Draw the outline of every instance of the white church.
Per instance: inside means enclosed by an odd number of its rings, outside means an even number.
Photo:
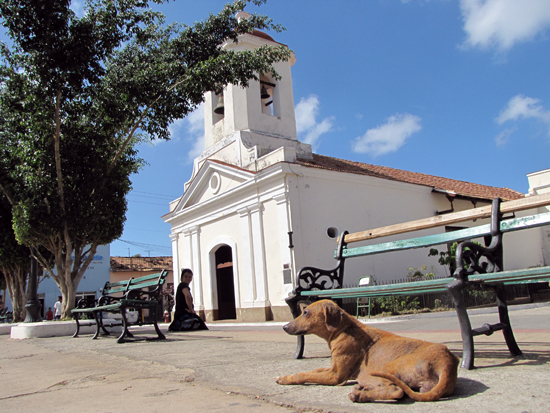
[[[495,196],[507,200],[522,198],[526,195],[509,189],[492,187],[413,172],[333,158],[312,153],[311,146],[297,141],[291,69],[296,60],[293,54],[289,61],[276,64],[275,69],[281,76],[280,81],[261,74],[260,81],[251,81],[247,89],[229,85],[220,96],[208,92],[205,97],[205,150],[194,162],[194,169],[181,197],[170,203],[170,212],[162,218],[171,225],[174,283],[178,284],[181,268],[191,268],[195,275],[191,288],[196,310],[208,321],[227,319],[242,321],[290,320],[292,316],[284,300],[292,290],[297,272],[304,265],[330,269],[335,263],[333,256],[338,236],[345,230],[352,232],[488,205]],[[360,276],[373,275],[378,280],[404,279],[410,267],[430,266],[440,276],[445,276],[445,269],[423,249],[346,261],[346,286],[356,285]],[[505,269],[510,269],[550,264],[550,234],[547,227],[506,235],[505,240]],[[263,45],[279,45],[272,37],[259,31],[241,36],[238,44],[228,42],[224,48],[238,50],[254,49]],[[550,192],[550,169],[528,175],[531,194]],[[418,234],[425,235],[446,230],[435,228]],[[480,220],[462,226],[480,225]]]

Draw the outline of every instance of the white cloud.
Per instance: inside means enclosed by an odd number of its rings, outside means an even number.
[[[194,133],[200,133],[204,134],[204,110],[203,103],[201,103],[196,110],[191,113],[185,118],[189,125],[189,132]]]
[[[359,153],[366,153],[375,156],[382,155],[396,151],[405,144],[405,141],[413,134],[421,130],[421,118],[410,114],[397,114],[388,118],[385,123],[367,131],[363,136],[356,138],[353,144],[353,151]]]
[[[521,95],[516,95],[510,99],[506,108],[502,110],[496,119],[497,123],[502,124],[507,121],[517,120],[521,118],[525,119],[529,118],[533,118],[541,121],[550,124],[550,111],[544,109],[540,103],[539,99],[529,97]]]
[[[464,22],[464,29],[467,35],[465,46],[487,48],[495,47],[499,52],[508,50],[517,43],[530,40],[547,29],[550,25],[550,0],[460,0],[460,5]]]
[[[512,127],[514,128],[508,128],[495,137],[495,142],[497,146],[503,146],[509,141],[510,137],[517,129],[517,127]]]
[[[187,125],[188,139],[192,141],[192,147],[188,154],[188,160],[191,161],[198,156],[204,151],[205,147],[204,115],[204,108],[202,102],[193,113],[189,114],[185,119]]]
[[[533,119],[543,123],[548,129],[548,134],[550,137],[550,110],[546,110],[540,103],[540,99],[533,98],[521,95],[516,95],[510,99],[506,107],[503,109],[495,120],[500,125],[501,125],[507,122],[511,122],[528,119]],[[497,146],[501,146],[507,143],[512,133],[516,131],[518,127],[514,126],[505,130],[498,135],[495,139]]]
[[[302,98],[295,108],[296,124],[298,133],[304,137],[300,140],[315,147],[316,146],[321,135],[332,130],[333,122],[334,117],[328,117],[319,122],[317,119],[319,112],[319,105],[320,103],[318,97],[314,95],[311,95],[306,98]]]
[[[187,156],[188,161],[191,161],[202,153],[205,148],[204,116],[203,104],[200,104],[197,109],[184,118],[175,121],[169,126],[169,130],[172,140],[181,140],[182,138],[187,141],[191,142],[191,148],[188,153]]]

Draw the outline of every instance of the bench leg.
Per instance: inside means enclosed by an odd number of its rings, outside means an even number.
[[[470,370],[474,368],[474,344],[472,330],[464,299],[462,292],[466,285],[464,281],[458,279],[447,286],[449,292],[452,296],[460,326],[463,345],[463,354],[461,367]]]
[[[516,356],[523,355],[514,337],[509,317],[506,301],[505,291],[503,286],[497,286],[496,288],[497,302],[500,322],[506,326],[503,329],[503,334],[507,345],[510,352],[512,356]]]
[[[287,304],[290,308],[293,318],[297,318],[301,313],[299,306],[299,300],[298,296],[294,295],[286,298],[285,300]],[[303,358],[303,355],[305,347],[305,336],[301,335],[297,337],[297,347],[294,356],[295,359],[299,359]]]
[[[153,308],[151,312],[153,317],[154,325],[155,330],[158,336],[158,339],[162,340],[166,339],[165,335],[162,333],[158,326],[157,321],[157,312],[156,308]]]
[[[123,343],[125,342],[124,337],[127,336],[131,336],[131,334],[128,330],[128,323],[126,317],[125,310],[127,309],[121,307],[120,312],[122,319],[122,331],[120,335],[117,340],[117,343]]]
[[[305,347],[305,336],[303,335],[299,335],[301,336],[297,336],[297,347],[294,355],[294,359],[302,359]]]
[[[104,324],[103,323],[103,312],[101,312],[99,317],[100,323],[100,327],[103,332],[103,335],[108,336],[110,335],[110,332],[106,329]]]
[[[78,313],[74,313],[74,315],[73,316],[76,322],[76,330],[72,337],[74,338],[78,337],[79,331],[80,330],[79,317]]]
[[[105,330],[102,323],[102,315],[97,312],[98,311],[93,311],[93,316],[96,323],[96,330],[94,336],[93,335],[92,339],[97,339],[99,336],[100,332],[100,328],[102,328]]]

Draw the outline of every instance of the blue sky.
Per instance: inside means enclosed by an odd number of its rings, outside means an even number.
[[[528,189],[526,174],[550,168],[550,0],[348,0],[344,2],[301,0],[269,0],[265,6],[246,8],[269,16],[286,28],[286,32],[269,34],[295,51],[297,61],[292,70],[299,139],[312,144],[315,153],[511,189],[526,193]],[[160,217],[168,211],[168,202],[183,193],[183,185],[191,176],[193,159],[202,149],[202,116],[200,112],[172,125],[172,141],[142,146],[139,154],[151,164],[134,176],[123,240],[143,245],[114,241],[111,246],[111,255],[170,255],[170,228]],[[227,1],[203,0],[178,0],[162,7],[170,21],[191,24],[219,11]]]

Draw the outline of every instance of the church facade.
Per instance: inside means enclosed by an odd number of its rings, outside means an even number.
[[[524,194],[505,188],[498,188],[379,166],[360,163],[314,154],[310,146],[297,140],[291,72],[295,59],[293,55],[289,62],[279,62],[275,68],[281,76],[279,80],[262,75],[245,89],[229,84],[220,97],[210,92],[205,95],[205,151],[194,161],[194,170],[182,196],[170,203],[170,212],[162,218],[171,225],[175,285],[182,268],[191,268],[196,275],[191,286],[196,308],[208,321],[227,319],[246,321],[288,320],[292,317],[284,300],[292,290],[297,272],[305,265],[326,268],[334,266],[333,254],[338,236],[345,230],[352,232],[488,205],[495,196],[506,200],[522,198]],[[371,275],[381,281],[406,278],[408,269],[427,265],[441,276],[446,271],[424,248],[395,254],[391,253],[346,262],[346,285],[356,285],[360,276]],[[524,231],[520,236],[510,235],[505,242],[505,269],[548,264],[548,241],[543,245],[545,234]],[[264,32],[242,35],[238,44],[229,43],[223,46],[240,50],[279,44]],[[544,171],[533,178],[534,184],[542,188],[550,181],[550,172]],[[419,232],[418,236],[445,231],[444,227]],[[530,249],[524,246],[527,236]],[[463,225],[479,225],[480,221]]]

